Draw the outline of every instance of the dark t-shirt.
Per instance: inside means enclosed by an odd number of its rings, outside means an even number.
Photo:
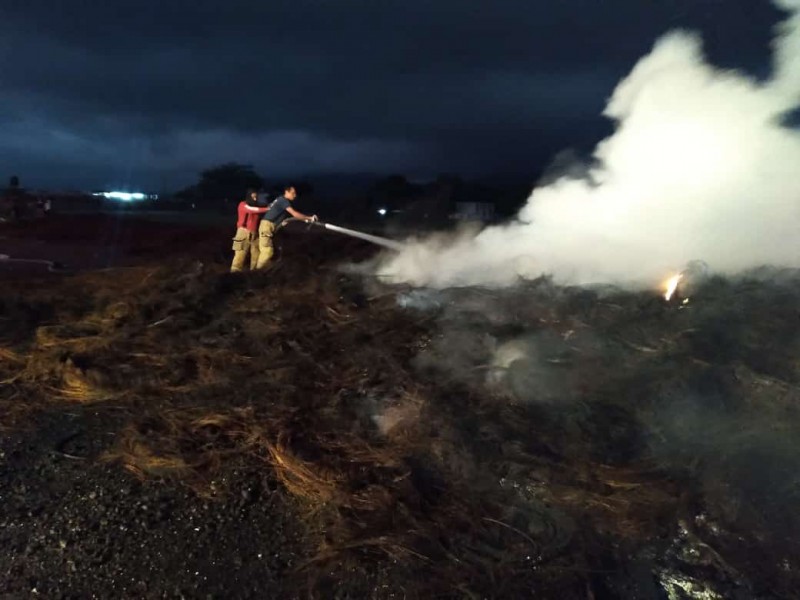
[[[286,210],[290,205],[290,201],[284,196],[280,196],[273,202],[268,211],[264,214],[264,218],[278,225],[291,215]]]

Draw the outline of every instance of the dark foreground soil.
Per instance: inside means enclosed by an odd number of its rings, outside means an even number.
[[[0,592],[11,598],[34,597],[50,598],[215,597],[263,598],[292,596],[284,585],[309,548],[297,516],[276,484],[256,472],[233,468],[218,485],[227,489],[225,500],[201,498],[187,487],[153,482],[141,483],[115,466],[96,460],[111,444],[122,423],[112,410],[76,409],[43,413],[29,425],[30,429],[3,436],[0,442],[0,546],[3,550],[0,562]]]
[[[669,304],[656,292],[560,288],[543,279],[508,289],[409,290],[340,268],[374,252],[367,244],[303,230],[280,232],[278,257],[267,273],[227,274],[230,232],[122,220],[109,242],[107,217],[86,220],[53,222],[40,230],[3,229],[0,236],[103,249],[125,259],[109,268],[75,262],[72,272],[17,272],[0,291],[0,598],[642,598],[798,598],[800,422],[800,274],[766,269],[731,281],[696,272]]]

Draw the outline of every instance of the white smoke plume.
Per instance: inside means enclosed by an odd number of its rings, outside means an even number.
[[[705,62],[700,38],[682,31],[665,35],[616,88],[603,114],[617,122],[616,132],[597,146],[594,155],[597,165],[584,180],[564,178],[534,191],[514,222],[487,228],[479,233],[418,241],[380,266],[381,273],[418,285],[443,286],[477,284],[502,286],[548,273],[558,282],[584,284],[607,282],[653,285],[694,260],[703,260],[716,272],[731,273],[766,264],[800,268],[800,133],[781,124],[786,114],[800,105],[800,0],[775,0],[789,15],[776,32],[773,76],[762,82],[735,71],[721,71]]]

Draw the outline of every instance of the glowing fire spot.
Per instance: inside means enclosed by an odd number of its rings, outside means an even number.
[[[668,301],[671,299],[677,289],[679,283],[682,278],[682,274],[679,273],[667,280],[664,285],[665,291],[664,298]]]

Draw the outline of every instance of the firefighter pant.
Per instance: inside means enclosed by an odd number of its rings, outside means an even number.
[[[234,252],[234,256],[231,267],[231,272],[238,272],[243,270],[247,262],[248,254],[250,258],[250,269],[255,269],[259,259],[259,254],[258,233],[249,231],[245,228],[237,228],[236,234],[233,240],[232,248]]]
[[[266,219],[262,219],[259,225],[258,240],[258,249],[259,253],[255,268],[260,269],[264,268],[270,260],[274,254],[273,241],[273,236],[276,228],[276,224]]]

